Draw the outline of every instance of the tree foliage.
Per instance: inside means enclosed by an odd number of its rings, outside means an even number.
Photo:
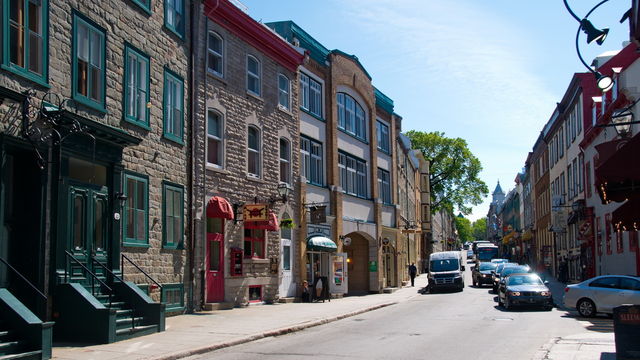
[[[463,217],[455,216],[455,224],[458,234],[458,238],[460,242],[464,244],[464,243],[473,241],[471,222],[469,219]]]
[[[406,133],[412,143],[412,147],[421,151],[426,160],[430,161],[431,210],[433,214],[443,209],[452,212],[455,208],[465,216],[471,213],[471,205],[479,205],[489,193],[487,185],[478,177],[482,167],[480,161],[469,149],[465,140],[460,138],[447,138],[443,132],[424,132],[412,130]]]
[[[472,223],[472,228],[473,238],[476,240],[486,240],[486,236],[487,232],[486,231],[487,225],[486,218],[481,218]]]

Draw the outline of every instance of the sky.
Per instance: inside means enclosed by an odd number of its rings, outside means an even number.
[[[338,49],[357,56],[371,76],[374,86],[394,100],[394,111],[403,117],[402,130],[443,131],[447,137],[458,137],[466,140],[470,149],[484,166],[480,176],[492,193],[498,181],[505,193],[515,186],[514,179],[520,171],[540,132],[564,94],[574,73],[587,71],[578,59],[575,44],[579,24],[569,13],[560,0],[300,0],[242,0],[252,18],[264,22],[292,20],[329,49]],[[609,36],[601,46],[586,43],[586,35],[580,32],[579,49],[588,65],[596,55],[611,50],[619,50],[629,37],[628,22],[618,23],[622,16],[631,6],[631,0],[607,0],[587,17],[598,28],[610,28]],[[577,17],[583,18],[600,0],[567,0]],[[468,218],[473,221],[486,216],[491,198],[490,194],[482,204],[474,207]]]

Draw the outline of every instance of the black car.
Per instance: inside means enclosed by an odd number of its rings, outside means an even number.
[[[505,267],[500,274],[500,277],[497,282],[498,283],[494,282],[494,292],[498,293],[498,296],[502,288],[501,286],[505,283],[505,278],[511,274],[520,273],[531,273],[531,268],[527,265],[517,265],[513,266]]]
[[[492,271],[492,284],[491,282],[493,292],[497,292],[501,275],[502,272],[505,268],[518,266],[518,264],[516,263],[501,263],[497,265],[496,269]]]
[[[472,274],[472,281],[474,287],[479,287],[485,284],[492,284],[492,270],[495,270],[498,264],[490,262],[482,262],[477,265],[473,267]]]
[[[553,307],[553,302],[551,292],[546,285],[537,274],[523,273],[514,273],[507,276],[504,280],[504,284],[501,284],[501,288],[498,297],[499,305],[503,306],[507,310],[517,305],[530,305],[541,306],[546,310],[551,310]]]

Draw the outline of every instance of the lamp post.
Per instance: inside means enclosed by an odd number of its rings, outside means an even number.
[[[568,4],[567,0],[563,0],[565,7],[572,17],[580,23],[576,35],[575,46],[578,57],[581,62],[594,76],[598,87],[604,92],[609,91],[613,86],[613,80],[608,76],[604,75],[593,69],[586,63],[581,54],[579,46],[579,41],[580,31],[583,31],[587,36],[587,45],[595,41],[598,45],[602,45],[608,35],[609,29],[605,28],[601,30],[596,28],[587,18],[594,11],[600,6],[610,0],[602,0],[595,6],[581,19],[575,14]]]

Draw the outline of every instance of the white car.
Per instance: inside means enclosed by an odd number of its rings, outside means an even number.
[[[576,309],[581,316],[586,317],[592,317],[599,313],[613,313],[613,308],[625,304],[640,305],[640,277],[621,275],[603,275],[585,281],[578,284],[569,285],[564,289],[563,302],[564,306],[570,309]]]

